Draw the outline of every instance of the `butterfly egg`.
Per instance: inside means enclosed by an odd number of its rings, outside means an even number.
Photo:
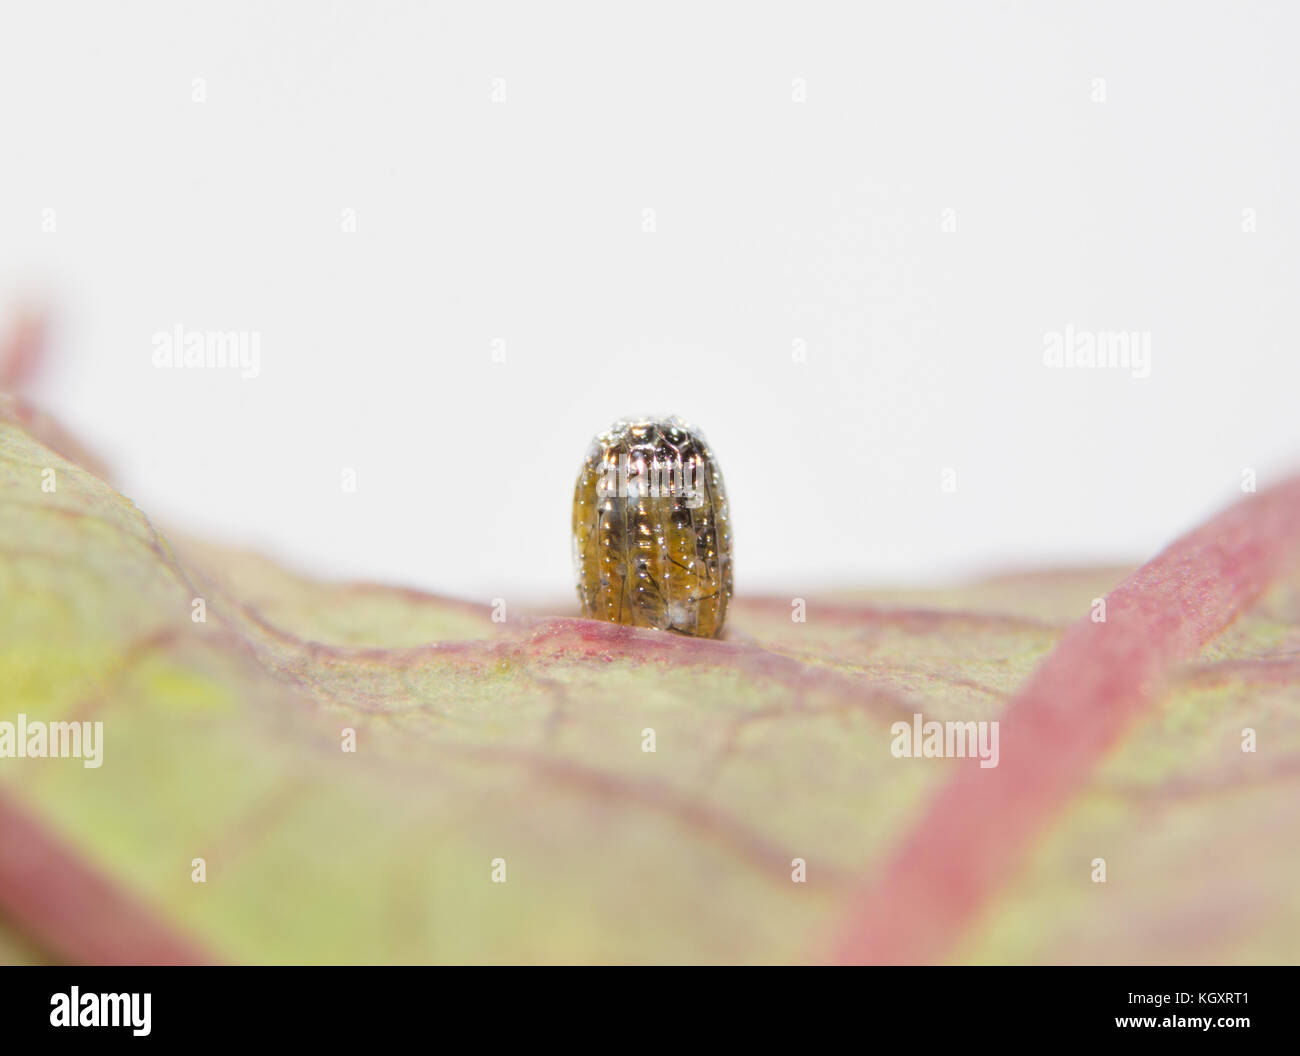
[[[732,543],[723,477],[702,434],[678,418],[637,417],[619,420],[591,442],[576,482],[572,515],[574,561],[578,596],[586,617],[707,637],[720,635],[732,593]]]

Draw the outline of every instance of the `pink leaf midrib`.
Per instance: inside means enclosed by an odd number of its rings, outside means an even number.
[[[1130,576],[1106,598],[1106,621],[1078,620],[1000,716],[1000,761],[996,769],[967,764],[938,794],[880,874],[868,880],[856,896],[834,958],[843,963],[930,963],[947,959],[983,908],[1015,876],[1033,840],[1086,782],[1093,769],[1129,726],[1152,706],[1171,670],[1230,624],[1296,558],[1300,521],[1300,476],[1246,498],[1182,538]]]
[[[100,965],[144,964],[169,965],[212,963],[212,957],[153,910],[117,885],[56,836],[7,793],[0,791],[0,916],[15,925],[35,946],[61,963]]]

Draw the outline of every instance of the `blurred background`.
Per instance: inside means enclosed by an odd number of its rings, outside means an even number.
[[[1292,5],[1221,3],[658,5],[640,10],[589,4],[56,3],[5,6],[0,32],[0,310],[48,310],[52,355],[29,389],[113,465],[119,487],[156,520],[189,533],[258,547],[318,575],[392,581],[473,598],[568,596],[572,483],[589,437],[619,415],[647,410],[684,414],[709,435],[728,480],[736,530],[737,592],[947,580],[1005,566],[1140,560],[1238,494],[1248,471],[1264,486],[1292,462],[1300,430],[1292,303],[1298,284],[1296,8]],[[1150,350],[1149,371],[1045,367],[1044,350],[1065,333],[1136,333]],[[157,367],[158,350],[176,331],[243,335],[256,369]]]

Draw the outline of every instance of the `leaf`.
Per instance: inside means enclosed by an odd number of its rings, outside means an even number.
[[[791,598],[737,598],[724,641],[696,640],[536,612],[493,624],[490,607],[389,587],[312,581],[254,555],[160,534],[50,423],[10,399],[0,404],[0,719],[103,721],[104,765],[90,770],[74,760],[0,759],[0,956],[11,960],[313,962],[767,962],[865,960],[1236,962],[1292,960],[1300,937],[1300,677],[1300,580],[1289,563],[1296,487],[1261,495],[1130,579],[1118,568],[1015,575],[941,591],[862,592],[807,600],[807,623],[792,622]],[[1003,720],[1001,761],[894,758],[890,725],[920,713],[928,720]],[[1089,621],[1091,602],[1120,584],[1104,626]],[[1257,730],[1258,752],[1242,752],[1242,728]],[[191,882],[192,859],[206,859],[207,883]],[[1108,881],[1094,884],[1090,862],[1105,858]],[[793,859],[806,860],[807,882],[792,883]],[[343,729],[356,730],[357,752],[341,751]],[[491,882],[496,858],[506,860],[506,883]],[[43,469],[54,469],[57,491],[42,492]],[[205,600],[206,623],[192,620],[194,598]]]

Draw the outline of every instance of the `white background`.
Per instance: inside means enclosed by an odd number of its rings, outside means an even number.
[[[0,301],[39,300],[55,312],[54,355],[33,394],[114,463],[122,489],[162,525],[263,549],[322,576],[375,578],[476,598],[569,596],[572,481],[589,437],[619,415],[648,409],[680,413],[703,426],[725,470],[733,507],[738,592],[932,581],[1010,566],[1145,558],[1239,492],[1246,466],[1267,486],[1300,450],[1300,362],[1296,342],[1300,66],[1295,5],[1161,3],[790,5],[4,3],[0,34]],[[175,326],[261,333],[261,375],[153,368],[151,337]],[[1044,333],[1065,328],[1150,331],[1152,375],[1044,368]],[[357,493],[342,493],[342,468],[357,470]],[[940,491],[943,468],[956,471],[956,493]],[[491,362],[493,340],[505,340],[506,363]],[[356,233],[342,231],[342,210],[355,209]]]

